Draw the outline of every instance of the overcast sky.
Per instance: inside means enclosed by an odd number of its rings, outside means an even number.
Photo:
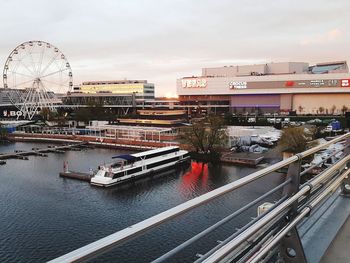
[[[55,1],[43,0],[0,0],[0,30],[1,34],[0,49],[0,62],[3,66],[10,51],[20,43],[30,40],[40,40],[49,42],[58,47],[67,57],[72,67],[75,85],[88,80],[145,79],[155,84],[157,96],[176,93],[176,79],[185,76],[200,75],[202,67],[286,61],[320,62],[338,60],[350,60],[350,0],[276,0],[272,1],[256,0],[145,0],[59,0]]]

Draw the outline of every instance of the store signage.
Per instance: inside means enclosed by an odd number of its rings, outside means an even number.
[[[232,89],[243,89],[247,88],[247,82],[243,81],[231,81],[229,84],[229,88]]]
[[[318,87],[322,86],[326,85],[325,84],[324,80],[311,80],[310,82],[310,86]]]
[[[323,86],[326,87],[339,87],[339,80],[335,79],[332,79],[328,80],[314,80],[299,82],[297,82],[297,86],[302,86],[319,87]]]
[[[339,81],[335,79],[332,80],[328,80],[328,86],[338,86],[339,84],[338,85]]]
[[[341,82],[341,87],[350,87],[350,79],[342,79]]]
[[[285,83],[285,87],[290,87],[295,85],[295,82],[293,81],[286,81]]]
[[[205,88],[207,85],[207,80],[203,78],[193,78],[191,79],[182,79],[182,88]]]

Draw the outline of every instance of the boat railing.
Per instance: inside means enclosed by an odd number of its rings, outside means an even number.
[[[124,229],[66,254],[51,261],[52,262],[78,262],[88,260],[137,237],[143,236],[146,232],[156,228],[179,216],[194,210],[224,196],[276,172],[285,174],[285,180],[281,183],[257,197],[253,200],[243,205],[215,223],[181,243],[164,254],[154,256],[154,262],[166,262],[175,257],[180,252],[190,247],[195,247],[197,241],[209,238],[209,234],[251,209],[255,208],[269,200],[274,199],[267,211],[255,217],[227,235],[224,240],[220,241],[205,253],[198,253],[195,262],[252,262],[267,261],[271,258],[277,256],[287,259],[293,257],[299,262],[306,262],[305,257],[298,233],[297,225],[307,220],[309,215],[314,213],[323,203],[328,198],[342,185],[343,194],[350,194],[350,183],[349,179],[350,169],[346,169],[350,163],[349,146],[350,132],[332,140],[297,154],[287,159],[283,160],[195,198]],[[310,157],[319,151],[346,139],[347,143],[342,149],[345,153],[342,158],[310,179],[301,178],[307,171],[301,172],[301,165],[305,158]],[[299,183],[301,179],[305,180],[304,184]]]

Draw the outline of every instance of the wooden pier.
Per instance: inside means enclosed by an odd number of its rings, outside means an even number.
[[[72,171],[69,171],[65,172],[61,172],[60,171],[59,176],[62,177],[73,179],[84,181],[90,182],[92,175],[87,173],[78,172]]]

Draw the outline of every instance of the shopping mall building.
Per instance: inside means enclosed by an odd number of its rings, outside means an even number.
[[[288,62],[238,66],[227,66],[215,68],[202,68],[202,76],[196,77],[184,77],[177,80],[177,91],[181,105],[187,105],[189,110],[195,111],[251,113],[295,112],[299,114],[339,114],[344,106],[350,108],[350,73],[346,61],[322,63],[311,66],[307,63],[301,62]]]

